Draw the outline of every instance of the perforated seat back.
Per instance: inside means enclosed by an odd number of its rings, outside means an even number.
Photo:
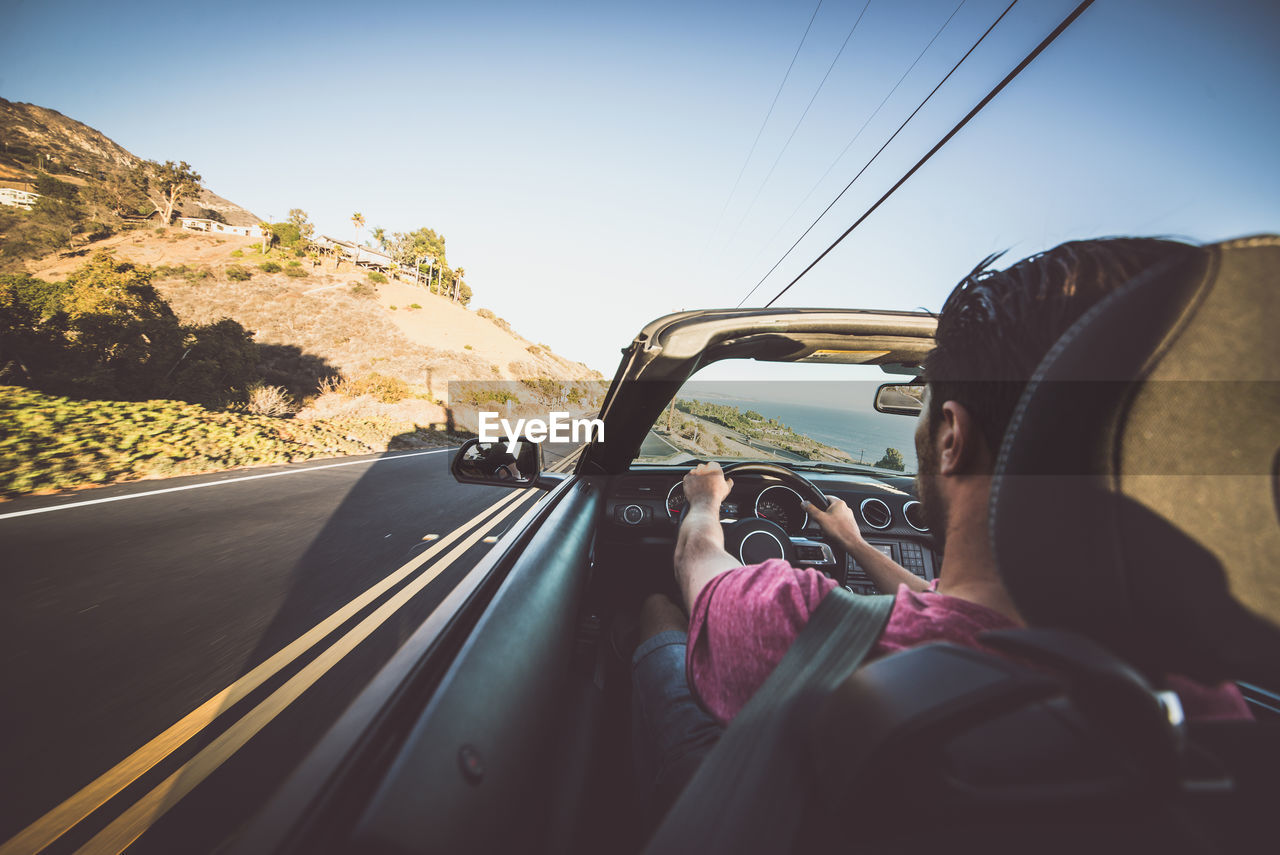
[[[1280,245],[1280,237],[1260,236],[1210,246],[1203,267],[1150,270],[1101,302],[1075,324],[1044,359],[1022,397],[1001,448],[991,498],[991,535],[1000,574],[1019,608],[1030,624],[1081,631],[1147,671],[1182,673],[1207,682],[1241,678],[1280,686]]]

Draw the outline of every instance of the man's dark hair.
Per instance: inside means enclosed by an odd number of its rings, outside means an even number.
[[[1020,395],[1043,357],[1066,330],[1096,303],[1143,272],[1157,266],[1173,271],[1195,267],[1205,251],[1190,244],[1155,238],[1108,238],[1069,242],[1023,260],[1000,272],[989,269],[999,254],[984,259],[949,295],[938,317],[935,348],[925,361],[925,376],[930,384],[930,418],[936,426],[943,402],[950,400],[963,404],[976,419],[992,452],[997,452]]]

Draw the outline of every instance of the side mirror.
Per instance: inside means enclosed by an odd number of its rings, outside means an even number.
[[[514,454],[509,448],[507,442],[482,442],[477,439],[470,439],[463,443],[452,459],[450,472],[459,483],[514,487],[537,486],[542,467],[542,457],[540,444],[526,440],[517,441]]]
[[[926,386],[922,384],[885,384],[879,386],[874,402],[874,409],[879,412],[890,414],[913,416],[919,416],[924,408],[923,402]]]

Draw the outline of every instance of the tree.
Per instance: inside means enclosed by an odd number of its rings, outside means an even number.
[[[905,462],[902,454],[897,448],[887,448],[883,457],[873,465],[878,468],[905,471]]]
[[[292,222],[279,222],[269,224],[274,243],[296,250],[305,247],[305,240],[298,226]]]
[[[0,369],[13,364],[31,386],[59,394],[136,399],[163,396],[216,405],[240,398],[257,375],[257,350],[250,334],[234,321],[224,320],[205,326],[183,326],[166,301],[153,289],[150,269],[120,261],[102,251],[60,283],[48,283],[28,277],[0,277]]]
[[[131,168],[113,168],[105,174],[100,185],[90,185],[87,191],[93,201],[105,207],[118,216],[144,214],[148,213],[150,201],[146,192],[146,164],[139,164]]]
[[[366,220],[362,213],[357,212],[352,215],[351,220],[355,228],[355,243],[359,244],[359,237],[360,231],[365,224]]]
[[[297,228],[301,237],[309,240],[314,233],[314,227],[307,214],[303,209],[295,208],[288,211],[287,221]]]
[[[414,268],[421,274],[425,266],[428,273],[428,283],[430,287],[433,271],[439,276],[447,266],[444,237],[433,230],[424,227],[409,233],[395,233],[392,237],[391,245],[393,258],[400,264]],[[425,258],[430,261],[419,264],[419,259]],[[438,289],[432,288],[433,292]]]
[[[389,243],[384,227],[377,227],[372,230],[372,236],[379,246],[384,252],[387,250]]]
[[[46,173],[40,173],[36,178],[34,190],[37,194],[67,202],[76,202],[78,195],[78,188],[74,185],[57,179]]]
[[[201,176],[193,170],[191,166],[184,161],[177,164],[169,160],[162,164],[155,161],[147,161],[144,166],[143,177],[147,197],[162,215],[162,224],[166,226],[170,225],[175,207],[177,207],[182,198],[194,196],[200,189]]]
[[[460,294],[460,287],[462,280],[465,276],[465,269],[460,267],[455,270],[454,275],[453,286],[451,295],[454,302],[457,302]]]
[[[259,222],[258,227],[261,233],[262,237],[260,245],[261,253],[265,255],[271,242],[273,235],[272,225],[266,222]]]

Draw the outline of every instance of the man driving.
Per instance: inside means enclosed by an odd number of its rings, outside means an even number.
[[[1202,251],[1188,244],[1156,239],[1117,238],[1067,243],[996,272],[987,258],[954,288],[938,316],[936,346],[923,365],[928,391],[915,435],[918,462],[917,491],[942,562],[932,586],[865,542],[849,506],[833,496],[828,510],[805,506],[830,543],[853,557],[882,592],[896,595],[891,614],[868,660],[921,644],[943,641],[1003,655],[980,641],[982,632],[1025,626],[998,573],[988,537],[988,499],[999,446],[1025,383],[1060,336],[1091,307],[1142,272],[1166,265],[1171,273],[1196,263]],[[719,508],[733,486],[716,462],[699,465],[683,478],[688,507],[675,548],[674,569],[682,604],[654,594],[641,607],[640,643],[632,657],[637,763],[651,817],[663,812],[727,725],[772,672],[824,596],[837,586],[837,581],[813,569],[799,569],[777,559],[748,567],[725,551]],[[1189,718],[1249,718],[1247,705],[1234,685],[1203,686],[1170,674],[1165,686],[1176,691]]]

